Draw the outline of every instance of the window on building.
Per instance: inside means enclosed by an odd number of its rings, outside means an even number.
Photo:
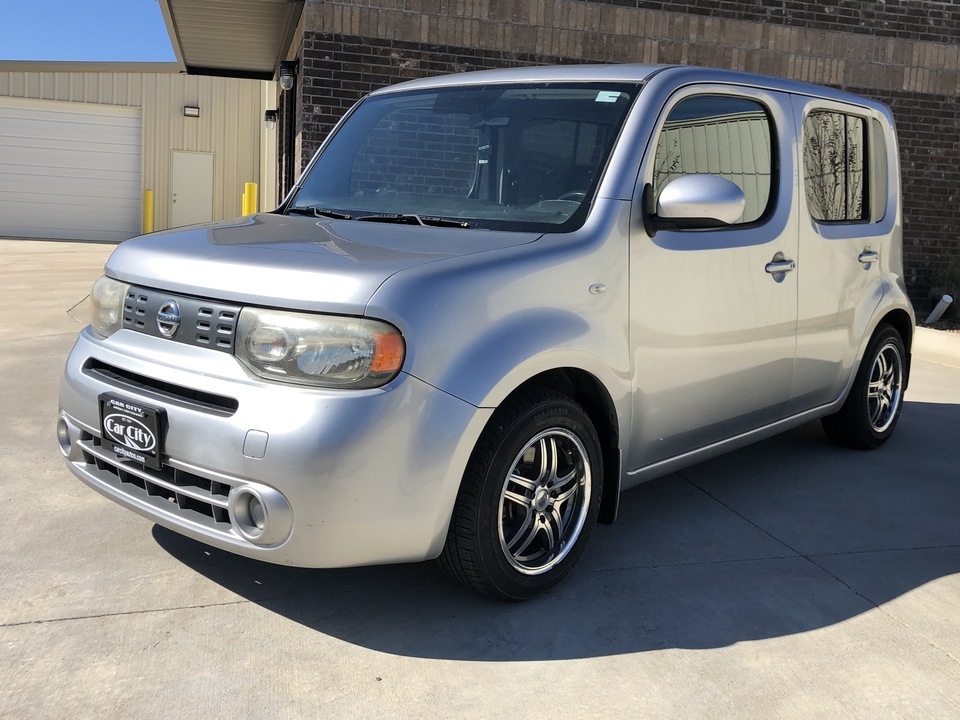
[[[748,99],[724,96],[696,96],[681,101],[670,112],[658,141],[653,179],[655,198],[669,182],[684,175],[707,174],[720,176],[737,184],[744,193],[746,200],[745,209],[739,224],[753,223],[765,215],[771,196],[773,159],[769,116],[761,104]]]
[[[869,196],[865,185],[868,179],[865,148],[866,123],[863,118],[836,112],[817,111],[808,115],[804,123],[803,158],[805,188],[808,210],[815,220],[823,222],[848,222],[865,221],[869,218],[866,200]]]

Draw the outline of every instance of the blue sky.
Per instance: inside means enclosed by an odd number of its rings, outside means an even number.
[[[0,0],[0,60],[45,60],[174,62],[175,58],[157,0],[34,0],[28,3],[17,0]]]

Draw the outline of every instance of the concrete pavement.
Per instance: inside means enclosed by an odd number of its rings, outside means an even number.
[[[0,307],[3,311],[0,327],[0,341],[62,333],[76,333],[82,326],[65,312],[87,296],[93,281],[101,274],[101,268],[115,245],[31,240],[8,240],[0,238]]]
[[[897,433],[882,450],[862,454],[830,446],[816,423],[625,493],[618,524],[598,528],[578,567],[558,590],[533,602],[511,606],[481,600],[451,584],[432,564],[326,571],[279,568],[222,553],[155,526],[88,490],[65,469],[54,439],[58,375],[79,325],[60,314],[88,291],[110,247],[0,240],[0,378],[0,506],[7,511],[0,533],[0,718],[487,718],[499,716],[525,718],[955,718],[960,716],[960,373],[945,354],[916,355],[913,380]]]

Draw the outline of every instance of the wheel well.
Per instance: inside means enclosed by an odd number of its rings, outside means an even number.
[[[886,323],[890,325],[897,331],[901,338],[905,347],[907,356],[905,359],[906,365],[905,381],[904,390],[909,382],[911,359],[911,351],[913,336],[913,325],[907,312],[901,309],[895,309],[890,312],[881,320],[881,324]]]
[[[616,517],[620,491],[620,456],[619,425],[615,405],[603,384],[592,374],[576,368],[558,368],[534,376],[513,391],[511,396],[527,388],[536,387],[555,390],[569,397],[580,405],[588,415],[598,435],[603,453],[603,491],[598,522],[610,525]]]
[[[880,322],[885,322],[893,326],[900,335],[906,349],[909,353],[912,344],[913,328],[909,315],[903,310],[898,309],[890,311]]]

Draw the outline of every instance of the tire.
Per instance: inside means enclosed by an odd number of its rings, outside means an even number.
[[[865,450],[878,448],[887,441],[895,429],[902,407],[903,392],[906,382],[906,354],[902,338],[892,326],[885,324],[879,326],[862,360],[849,395],[840,410],[836,414],[822,418],[822,425],[829,439],[838,444],[848,447]]]
[[[546,592],[559,583],[575,565],[596,523],[602,491],[602,463],[599,439],[590,419],[580,406],[561,393],[536,388],[511,399],[499,408],[482,434],[470,458],[456,502],[444,550],[438,560],[444,570],[467,587],[485,596],[510,601],[530,599]]]

